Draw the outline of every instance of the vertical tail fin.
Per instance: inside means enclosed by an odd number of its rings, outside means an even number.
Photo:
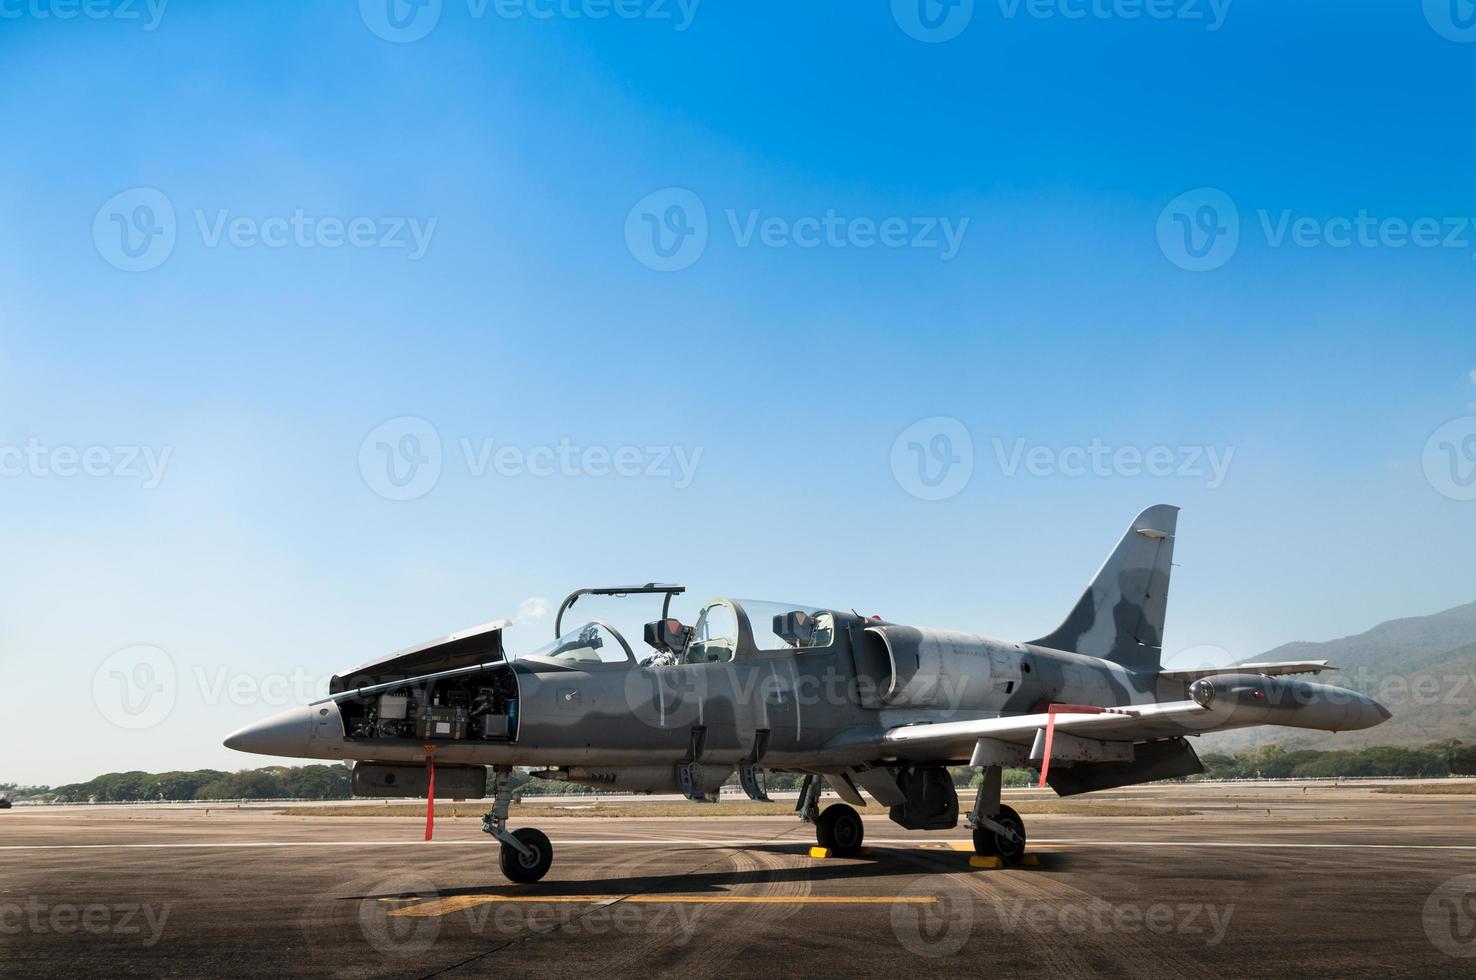
[[[1152,671],[1159,669],[1178,508],[1170,505],[1155,505],[1138,515],[1063,623],[1050,634],[1031,642],[1040,646],[1106,659],[1133,670]]]

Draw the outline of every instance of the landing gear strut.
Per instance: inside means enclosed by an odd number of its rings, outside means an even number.
[[[802,820],[815,825],[818,846],[831,850],[837,856],[849,856],[859,853],[864,836],[864,825],[858,812],[851,806],[841,803],[832,804],[821,811],[818,802],[822,785],[821,777],[814,774],[807,774],[803,783],[795,809]]]
[[[819,816],[818,798],[820,794],[821,784],[819,778],[814,774],[806,774],[797,800],[795,809],[803,822],[816,823]]]
[[[1025,853],[1026,835],[1022,819],[1014,809],[1001,803],[1002,766],[985,766],[973,809],[967,814],[966,821],[972,831],[975,852],[980,855],[999,857],[1005,864],[1017,864]]]
[[[537,882],[545,876],[552,863],[552,846],[546,835],[534,828],[523,828],[509,832],[506,827],[511,796],[511,766],[496,766],[494,770],[494,802],[492,808],[483,818],[481,829],[501,842],[500,865],[503,874],[512,882],[525,884]]]

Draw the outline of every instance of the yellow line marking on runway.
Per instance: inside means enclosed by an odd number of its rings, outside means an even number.
[[[974,853],[974,844],[970,841],[929,841],[917,845],[922,849],[939,850]],[[1064,849],[1056,845],[1047,845],[1043,846],[1031,845],[1031,851],[1049,853],[1058,852]]]
[[[885,904],[931,905],[939,903],[935,896],[768,896],[639,895],[635,896],[603,895],[563,895],[547,896],[525,895],[468,895],[437,899],[390,911],[387,915],[423,917],[441,916],[465,909],[487,904],[508,903],[531,904],[625,904],[730,904],[775,905],[805,904],[810,905]]]
[[[0,852],[111,850],[193,849],[344,848],[390,847],[429,848],[466,846],[484,848],[494,845],[482,838],[454,839],[426,842],[418,838],[333,841],[327,840],[243,842],[130,842],[83,844],[0,844]],[[1350,849],[1440,851],[1476,851],[1476,843],[1458,844],[1325,842],[1215,841],[1166,840],[1138,841],[1084,839],[1053,839],[1030,842],[1031,849],[1040,850],[1050,844],[1116,847],[1282,849]],[[581,838],[565,837],[552,841],[557,846],[616,846],[639,847],[687,845],[698,847],[738,848],[785,843],[804,844],[801,840],[785,841],[766,838],[732,839]],[[885,838],[869,841],[876,845],[925,846],[931,843],[957,845],[960,850],[972,849],[971,841],[931,842],[924,839]]]

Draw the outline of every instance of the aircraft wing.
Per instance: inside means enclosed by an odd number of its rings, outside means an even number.
[[[1177,736],[1211,727],[1211,712],[1193,700],[1166,703],[1129,706],[1102,713],[1089,713],[1058,709],[1055,715],[1055,730],[1101,741],[1140,741]],[[978,739],[990,739],[1030,747],[1040,730],[1047,727],[1051,716],[1045,712],[1028,714],[966,721],[904,725],[889,730],[882,736],[881,747],[912,754],[919,749],[936,750],[939,757],[967,757]]]
[[[1252,662],[1235,665],[1184,670],[1177,671],[1171,670],[1161,672],[1160,676],[1189,682],[1200,678],[1219,675],[1241,673],[1275,676],[1298,674],[1316,674],[1326,670],[1338,670],[1325,660],[1311,661]]]

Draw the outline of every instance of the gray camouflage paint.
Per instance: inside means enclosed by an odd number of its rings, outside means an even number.
[[[836,611],[830,646],[761,652],[741,616],[734,661],[651,667],[625,662],[578,665],[530,656],[488,668],[515,673],[519,692],[518,732],[512,742],[442,741],[433,746],[437,763],[585,768],[592,782],[674,790],[676,766],[689,761],[699,741],[703,783],[716,787],[745,759],[761,768],[826,773],[897,763],[966,764],[976,740],[887,742],[886,732],[904,726],[996,718],[1035,713],[1054,703],[1122,707],[1189,700],[1190,682],[1158,673],[1177,509],[1160,505],[1140,513],[1061,627],[1039,641],[1019,643],[970,634],[898,625]],[[1265,723],[1336,730],[1376,724],[1389,715],[1364,696],[1319,683],[1253,675],[1210,677],[1209,710],[1189,723],[1161,723],[1151,738]],[[248,751],[308,758],[419,762],[428,748],[418,740],[346,739],[336,703],[324,702],[283,714],[230,737],[226,744]],[[763,757],[752,759],[759,732],[769,733]]]
[[[1160,663],[1178,509],[1170,505],[1155,505],[1139,514],[1065,620],[1053,633],[1032,642],[1040,647],[1089,654],[1141,671],[1157,669]]]

